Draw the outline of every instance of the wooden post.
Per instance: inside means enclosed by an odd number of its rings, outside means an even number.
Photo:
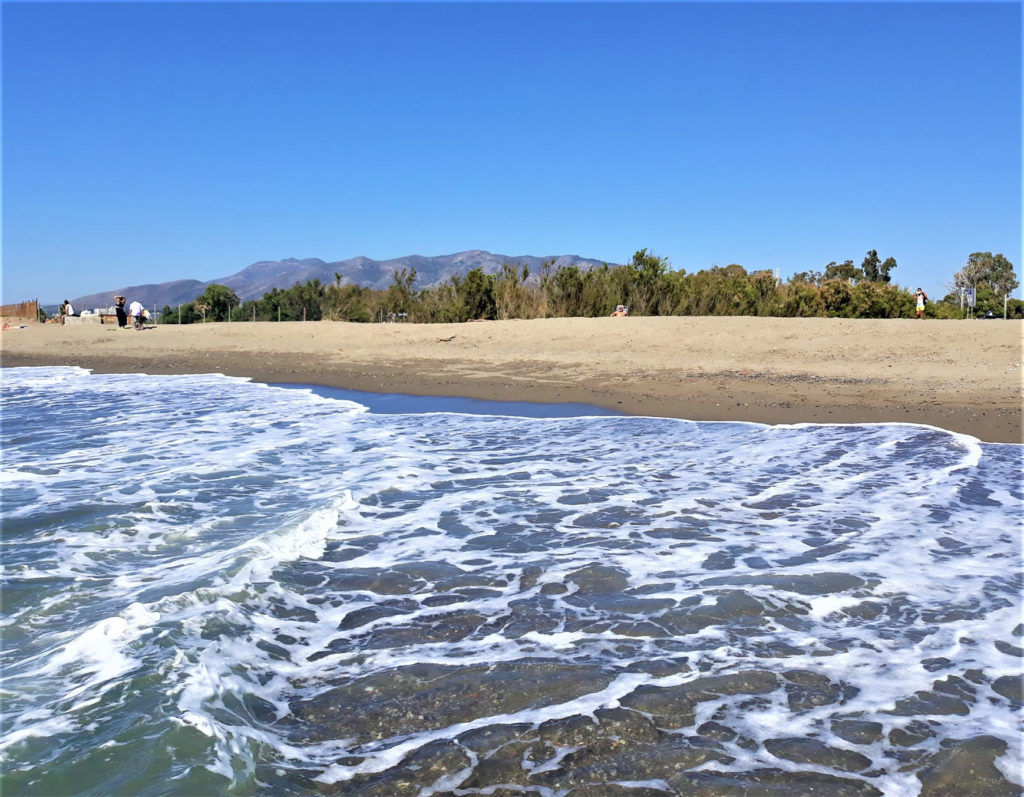
[[[278,322],[280,322],[281,318],[281,312],[280,307],[279,305],[277,314],[278,316]]]
[[[307,321],[306,320],[306,309],[304,306],[303,311],[303,322]]]
[[[179,303],[178,310],[178,321],[179,327],[181,324],[181,306]]]

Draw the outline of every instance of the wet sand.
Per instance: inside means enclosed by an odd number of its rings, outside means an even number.
[[[383,393],[454,396],[505,401],[572,402],[602,406],[629,414],[708,420],[801,423],[911,422],[938,426],[993,442],[1021,443],[1024,322],[808,319],[729,317],[666,318],[638,317],[619,319],[554,319],[437,325],[324,322],[200,324],[188,326],[155,326],[140,332],[97,324],[37,325],[3,331],[0,343],[3,366],[77,365],[97,372],[220,373],[267,382],[303,383]]]

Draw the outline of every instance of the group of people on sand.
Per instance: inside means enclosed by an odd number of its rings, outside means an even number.
[[[133,300],[129,305],[127,314],[125,310],[126,297],[122,295],[117,295],[114,297],[115,303],[115,311],[119,329],[127,328],[129,316],[133,321],[135,328],[140,328],[147,316],[146,310],[138,300]]]
[[[148,318],[148,314],[141,302],[133,300],[125,311],[126,297],[122,295],[115,295],[114,304],[118,327],[122,329],[128,328],[130,318],[136,328],[141,328],[144,322]],[[70,301],[65,299],[59,309],[59,316],[60,322],[62,325],[67,317],[73,317],[78,315]]]

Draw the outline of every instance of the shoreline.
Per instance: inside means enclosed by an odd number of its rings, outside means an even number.
[[[415,395],[404,393],[380,393],[307,383],[257,382],[272,387],[288,389],[307,390],[321,397],[355,402],[365,406],[369,414],[419,414],[442,413],[502,416],[521,418],[556,419],[583,417],[625,417],[625,413],[591,404],[580,404],[568,402],[549,403],[513,400],[508,401],[470,398],[457,396]]]
[[[369,392],[506,401],[589,404],[630,415],[775,424],[814,423],[916,423],[970,435],[985,442],[1022,443],[1021,374],[1022,322],[918,322],[910,320],[774,319],[744,317],[644,318],[614,319],[555,319],[438,325],[377,325],[336,322],[234,323],[154,327],[138,333],[99,325],[36,325],[2,333],[2,366],[76,365],[100,373],[194,374],[221,373],[267,383],[307,384]]]

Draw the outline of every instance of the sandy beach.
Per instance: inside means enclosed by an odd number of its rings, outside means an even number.
[[[694,419],[792,423],[908,422],[933,425],[968,434],[988,442],[1022,443],[1022,322],[807,319],[732,317],[632,317],[626,318],[520,320],[446,325],[310,323],[222,323],[153,327],[140,332],[97,324],[37,325],[2,331],[3,366],[77,365],[97,372],[220,373],[262,381],[325,385],[365,391],[521,401],[590,403],[632,414]]]

